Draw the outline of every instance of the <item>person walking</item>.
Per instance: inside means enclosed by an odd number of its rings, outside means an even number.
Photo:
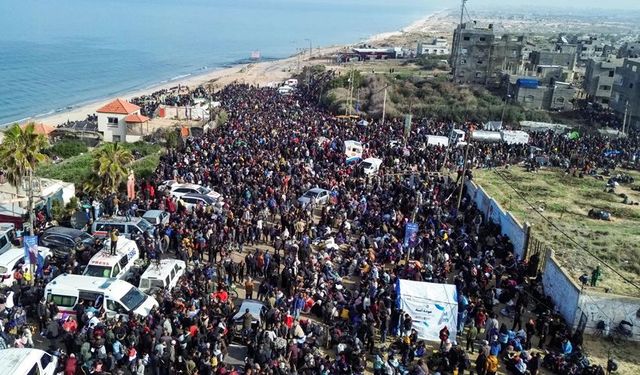
[[[466,350],[473,354],[474,352],[474,345],[478,335],[478,330],[474,323],[472,321],[471,327],[468,329],[466,337]]]

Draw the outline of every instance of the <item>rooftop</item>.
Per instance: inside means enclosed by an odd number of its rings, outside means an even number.
[[[115,100],[98,109],[96,112],[100,113],[123,114],[131,114],[139,110],[140,107],[127,101],[119,98]]]

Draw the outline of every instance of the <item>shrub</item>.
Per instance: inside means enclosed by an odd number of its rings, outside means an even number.
[[[79,140],[75,139],[63,139],[62,141],[58,142],[48,149],[47,153],[52,156],[57,156],[63,158],[68,158],[85,153],[89,150],[88,149],[85,143]]]

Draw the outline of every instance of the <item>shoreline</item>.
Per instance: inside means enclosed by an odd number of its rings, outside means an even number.
[[[218,89],[230,83],[239,81],[254,84],[263,85],[273,82],[280,82],[290,77],[290,74],[296,70],[298,62],[298,55],[300,55],[300,68],[314,61],[305,53],[299,52],[287,57],[264,61],[234,63],[213,68],[205,72],[179,76],[146,87],[124,92],[106,97],[73,104],[61,110],[56,109],[44,114],[39,114],[4,124],[0,124],[0,132],[15,123],[22,124],[30,122],[45,123],[55,127],[69,121],[76,121],[85,120],[88,114],[94,114],[95,110],[117,98],[128,100],[132,98],[150,94],[157,91],[178,86],[189,86],[191,89],[215,80],[214,85]],[[424,32],[425,26],[441,17],[446,15],[449,9],[441,9],[430,13],[424,17],[416,20],[398,30],[374,34],[365,41],[371,43],[381,43],[390,38],[400,36],[407,33],[415,33]],[[313,55],[319,56],[339,51],[348,48],[358,42],[345,42],[344,44],[313,48]]]

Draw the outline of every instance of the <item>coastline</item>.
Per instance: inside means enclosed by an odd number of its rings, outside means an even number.
[[[291,73],[296,70],[299,62],[301,67],[313,63],[314,59],[310,60],[308,55],[303,52],[283,58],[266,61],[240,63],[227,67],[214,68],[200,74],[192,74],[185,77],[178,77],[174,80],[170,80],[106,98],[97,99],[74,105],[69,109],[65,109],[58,112],[32,116],[28,118],[0,125],[0,131],[14,123],[24,124],[28,122],[45,123],[49,125],[56,126],[66,122],[84,120],[88,114],[94,114],[96,109],[110,102],[116,97],[127,100],[161,90],[179,86],[188,86],[192,88],[213,81],[215,90],[234,82],[242,82],[259,85],[264,85],[274,82],[281,82],[290,77]],[[449,10],[445,9],[432,12],[425,16],[396,31],[385,32],[372,35],[367,39],[367,43],[382,43],[391,39],[395,39],[407,33],[439,32],[437,25],[446,16]],[[348,48],[356,43],[348,43],[324,47],[314,48],[313,53],[316,57],[332,53]]]

